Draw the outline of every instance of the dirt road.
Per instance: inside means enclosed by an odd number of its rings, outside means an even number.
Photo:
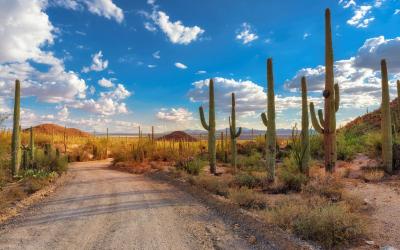
[[[24,213],[0,229],[0,249],[175,249],[247,249],[252,248],[245,239],[242,239],[233,232],[229,225],[224,224],[216,215],[189,195],[178,190],[170,185],[152,180],[144,176],[136,175],[107,169],[109,162],[105,161],[92,162],[71,164],[70,169],[75,177],[42,202]]]

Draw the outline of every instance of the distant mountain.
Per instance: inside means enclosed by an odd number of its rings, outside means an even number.
[[[35,127],[34,125],[33,130],[35,133],[48,134],[50,135],[54,133],[55,134],[64,134],[64,130],[68,136],[86,137],[90,137],[90,134],[75,128],[67,128],[65,131],[65,127],[59,126],[61,125],[51,124],[41,124],[36,126]],[[29,128],[22,130],[25,131],[29,131]]]
[[[206,130],[192,130],[188,129],[189,130],[184,130],[185,133],[195,136],[208,134]],[[292,131],[292,129],[277,129],[277,135],[280,136],[287,136],[291,135]],[[242,128],[242,131],[241,138],[244,139],[251,137],[252,131],[252,129],[246,128]],[[261,130],[255,129],[254,128],[253,133],[254,136],[263,135],[265,134],[266,130]],[[217,132],[215,133],[219,134],[226,131],[225,129],[220,129],[215,131]]]

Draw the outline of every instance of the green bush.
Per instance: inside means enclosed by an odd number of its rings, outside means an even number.
[[[204,161],[198,158],[193,158],[189,159],[186,159],[178,161],[177,161],[176,165],[177,169],[183,170],[192,175],[199,175],[199,174],[205,166],[207,163]]]
[[[296,162],[293,157],[289,157],[285,158],[282,165],[278,168],[277,175],[279,181],[284,185],[286,190],[299,191],[300,191],[302,186],[306,183],[308,179],[306,175],[302,174],[299,169]]]
[[[331,176],[326,176],[328,177],[318,178],[314,178],[309,181],[302,189],[303,193],[310,195],[319,195],[319,196],[327,198],[333,201],[337,201],[341,200],[343,193],[343,184],[338,178]]]
[[[365,142],[367,147],[368,153],[369,153],[371,157],[377,157],[381,156],[382,151],[382,147],[381,134],[377,132],[370,132],[372,133],[367,133],[365,136]]]
[[[219,178],[214,176],[198,176],[194,181],[195,184],[200,186],[210,192],[214,194],[222,196],[227,197],[229,193],[229,185],[230,180],[224,179]]]
[[[238,173],[240,174],[235,175],[233,183],[236,186],[240,188],[241,187],[254,188],[261,185],[262,181],[261,179],[256,177],[249,173],[245,172]]]
[[[262,194],[257,193],[254,191],[246,187],[243,187],[239,189],[231,189],[229,192],[229,197],[232,201],[240,206],[240,207],[256,209],[262,209],[266,208],[266,203],[265,199]]]
[[[323,159],[324,155],[323,136],[317,133],[310,135],[310,153],[312,158],[317,159]]]
[[[237,164],[240,169],[252,170],[256,170],[265,169],[265,165],[262,160],[261,154],[257,152],[253,152],[252,154],[248,156],[244,155],[238,155],[237,158]]]
[[[337,156],[339,160],[344,160],[348,161],[353,159],[356,153],[364,152],[365,148],[365,137],[359,135],[355,133],[347,132],[342,132],[337,134]]]

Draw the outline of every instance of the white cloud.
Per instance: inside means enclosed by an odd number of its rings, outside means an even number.
[[[158,66],[156,65],[150,64],[146,66],[149,68],[156,68]]]
[[[184,108],[174,108],[168,109],[162,108],[158,113],[157,111],[156,117],[161,120],[165,121],[174,122],[185,122],[193,120],[193,116],[191,112]]]
[[[100,51],[93,55],[92,56],[92,65],[89,67],[83,67],[82,72],[86,73],[90,71],[102,71],[108,67],[108,60],[103,60],[103,56],[102,51]]]
[[[236,32],[236,39],[242,41],[243,44],[247,44],[252,42],[258,38],[257,34],[253,31],[251,25],[247,23],[242,23],[241,28],[241,29]]]
[[[346,9],[350,7],[355,7],[357,5],[355,1],[356,0],[339,0],[339,5],[343,5],[341,6]]]
[[[185,69],[189,68],[185,65],[179,62],[177,62],[173,65],[176,65],[174,66],[180,69]]]
[[[395,15],[400,14],[400,9],[396,9],[394,12]]]
[[[34,59],[40,57],[43,52],[41,49],[44,45],[53,43],[54,37],[53,32],[55,29],[51,23],[47,14],[43,11],[44,5],[43,1],[21,0],[17,1],[0,1],[0,63],[9,62],[22,62],[29,59]]]
[[[98,84],[103,87],[108,88],[114,87],[114,85],[110,79],[105,79],[104,77],[102,78],[98,81]]]
[[[68,118],[70,114],[68,109],[67,106],[64,105],[59,111],[57,114],[59,120],[62,121],[66,121]],[[51,118],[53,117],[49,117],[47,118]]]
[[[153,58],[158,59],[162,58],[160,56],[160,51],[157,51],[152,54]]]
[[[204,74],[208,73],[204,70],[200,70],[195,73],[197,74],[199,75],[200,74]]]
[[[355,9],[353,17],[347,21],[347,24],[354,26],[358,28],[365,28],[376,18],[372,17],[368,17],[368,14],[372,13],[371,12],[372,6],[368,5],[363,5],[361,6],[360,6]]]
[[[304,40],[311,36],[312,35],[306,32],[303,34],[303,38]]]
[[[49,6],[63,7],[68,9],[75,10],[81,10],[85,7],[83,5],[87,6],[88,11],[99,16],[104,17],[108,19],[113,19],[119,23],[121,23],[124,19],[124,15],[123,10],[114,4],[112,0],[49,0]]]
[[[151,4],[153,9],[152,13],[150,14],[144,11],[138,12],[143,15],[147,19],[152,21],[152,23],[148,22],[144,22],[144,26],[148,31],[154,32],[157,30],[156,25],[165,34],[166,34],[171,43],[180,44],[187,45],[199,39],[199,38],[205,31],[201,27],[197,26],[191,26],[193,27],[186,26],[179,20],[174,22],[170,21],[170,17],[166,13],[162,11],[158,11],[158,6]]]
[[[156,25],[155,27],[152,23],[148,22],[145,22],[144,25],[145,29],[151,32],[156,32],[157,30]]]

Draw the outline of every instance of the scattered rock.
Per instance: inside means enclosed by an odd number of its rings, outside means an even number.
[[[251,244],[255,244],[257,241],[256,237],[252,235],[248,238],[248,242]]]
[[[381,250],[397,250],[399,249],[392,246],[384,246],[379,249]]]
[[[373,241],[365,241],[366,244],[374,246],[372,245],[375,245],[375,242]]]

